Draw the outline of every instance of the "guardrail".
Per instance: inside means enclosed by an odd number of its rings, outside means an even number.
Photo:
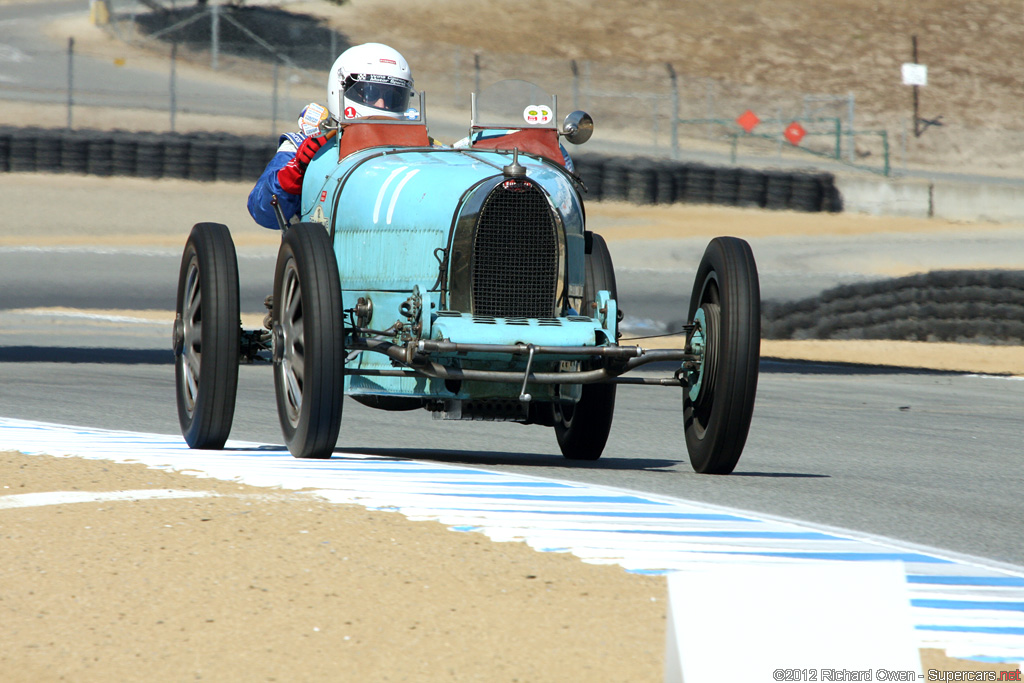
[[[0,172],[36,172],[185,179],[199,181],[255,181],[277,149],[276,138],[258,139],[226,133],[200,133],[194,134],[0,127]],[[589,200],[625,201],[640,204],[668,204],[680,202],[816,212],[841,212],[842,202],[832,174],[759,170],[633,157],[618,157],[579,153],[574,158],[577,173],[585,184]]]

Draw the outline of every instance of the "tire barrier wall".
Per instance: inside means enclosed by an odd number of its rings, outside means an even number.
[[[591,200],[627,201],[638,204],[664,204],[680,202],[815,212],[842,212],[843,203],[833,175],[828,173],[790,172],[707,165],[693,162],[679,162],[632,157],[617,157],[588,154],[573,155],[576,172],[587,186],[587,198]]]
[[[255,181],[276,151],[276,139],[246,137],[223,133],[180,134],[176,133],[131,133],[123,131],[106,131],[0,127],[0,172],[17,172],[73,173],[106,176],[133,176],[147,178],[172,178],[202,181]]]
[[[276,139],[219,133],[190,134],[0,127],[0,172],[43,172],[187,179],[201,181],[255,181],[276,150]],[[644,204],[697,203],[813,212],[842,210],[842,202],[832,174],[771,171],[649,159],[580,154],[574,157],[577,173],[584,182],[589,200],[613,200]]]
[[[771,339],[878,339],[957,342],[1004,345],[1024,343],[1024,271],[987,270],[983,271],[939,271],[888,280],[842,286],[827,290],[818,296],[793,302],[765,302],[762,308],[762,336]]]

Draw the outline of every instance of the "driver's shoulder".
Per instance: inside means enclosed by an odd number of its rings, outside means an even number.
[[[305,139],[307,136],[301,133],[291,132],[284,132],[279,138],[278,152],[295,152]]]

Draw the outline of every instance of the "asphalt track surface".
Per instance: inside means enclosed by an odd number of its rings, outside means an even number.
[[[661,387],[620,387],[610,442],[596,464],[564,461],[549,427],[434,421],[425,411],[387,414],[346,400],[338,448],[606,485],[745,509],[874,534],[1024,566],[1024,550],[1019,541],[1024,499],[1012,473],[1019,471],[1021,417],[1024,413],[1024,381],[948,373],[764,360],[750,438],[736,472],[728,477],[696,475],[689,466],[683,441],[680,391]],[[0,285],[5,293],[3,328],[0,332],[0,415],[67,424],[178,435],[168,324],[112,317],[39,316],[11,311],[50,306],[93,307],[102,300],[104,309],[171,309],[179,255],[168,250],[129,250],[75,255],[73,268],[59,248],[51,253],[11,248],[0,250]],[[269,366],[242,366],[232,439],[282,444]],[[254,311],[269,287],[272,258],[241,258],[244,310]],[[80,286],[72,286],[62,278],[76,277]]]

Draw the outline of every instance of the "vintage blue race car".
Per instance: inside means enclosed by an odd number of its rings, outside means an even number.
[[[747,242],[727,236],[713,239],[701,259],[688,309],[685,349],[657,350],[619,344],[619,310],[612,262],[604,239],[586,229],[585,180],[573,172],[559,136],[577,145],[589,139],[594,123],[584,112],[572,112],[558,128],[556,99],[525,81],[501,81],[473,98],[469,137],[452,147],[433,146],[427,134],[423,99],[410,118],[398,121],[369,119],[331,125],[331,138],[309,165],[304,181],[300,224],[282,224],[282,241],[276,266],[269,330],[241,330],[236,256],[228,228],[215,222],[195,225],[185,246],[180,273],[174,334],[178,409],[183,435],[192,448],[222,448],[231,430],[239,362],[270,357],[280,420],[289,452],[300,458],[329,458],[338,440],[344,396],[382,410],[426,409],[441,419],[516,421],[553,428],[564,457],[585,460],[600,458],[611,426],[618,383],[681,387],[685,439],[696,472],[730,473],[738,463],[748,432],[757,385],[760,338],[760,297],[756,264]],[[669,369],[660,377],[628,375],[636,368],[655,362]]]

